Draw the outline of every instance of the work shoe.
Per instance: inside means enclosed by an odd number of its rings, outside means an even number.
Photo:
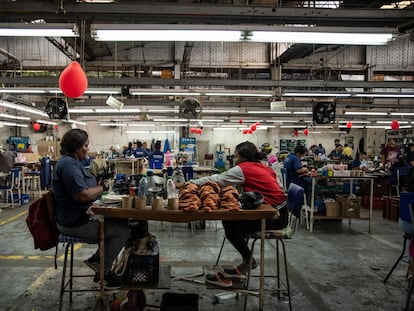
[[[112,272],[108,272],[108,273],[104,275],[104,288],[108,290],[113,290],[118,289],[122,287],[122,283],[117,277],[112,274]],[[100,281],[99,274],[96,274],[93,280],[96,284],[97,283]]]
[[[84,260],[84,263],[94,271],[94,272],[99,273],[100,265],[99,254],[94,254],[93,256],[86,260]]]
[[[205,274],[205,282],[217,286],[221,287],[225,287],[225,288],[233,286],[233,282],[230,279],[226,278],[224,274],[220,272],[216,272],[218,273],[209,273]]]
[[[248,276],[246,274],[241,272],[237,266],[223,266],[223,273],[227,278],[234,279],[244,279]]]
[[[242,263],[237,266],[238,270],[243,274],[247,274],[249,271],[249,262],[243,261]],[[251,270],[253,270],[257,268],[257,264],[255,259],[253,257],[252,259],[252,263]]]

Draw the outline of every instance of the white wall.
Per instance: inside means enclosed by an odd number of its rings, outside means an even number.
[[[215,154],[218,144],[224,144],[226,148],[229,148],[230,154],[234,153],[235,146],[240,143],[247,140],[253,142],[259,147],[264,143],[270,143],[273,148],[272,155],[279,151],[279,139],[306,139],[308,147],[314,144],[322,143],[328,153],[334,148],[334,139],[339,138],[344,145],[346,136],[354,136],[354,145],[358,146],[360,138],[364,137],[366,151],[374,156],[379,155],[380,149],[380,145],[385,142],[385,134],[384,130],[376,129],[370,129],[366,130],[358,129],[352,129],[348,135],[344,132],[340,134],[330,132],[326,130],[321,130],[322,134],[310,134],[306,137],[301,130],[297,138],[293,135],[293,129],[284,129],[277,128],[266,130],[257,130],[252,135],[247,135],[237,130],[228,130],[222,129],[214,130],[211,128],[204,127],[202,135],[194,134],[190,134],[190,137],[195,137],[199,140],[209,141],[209,152]],[[87,126],[77,126],[88,131],[90,138],[90,150],[93,151],[107,150],[110,146],[125,146],[134,139],[145,141],[150,144],[152,139],[164,141],[167,137],[173,150],[178,150],[179,132],[175,134],[129,134],[125,132],[125,128],[112,128],[100,126],[98,122],[88,122]],[[29,141],[33,146],[34,151],[37,151],[37,141],[45,139],[47,133],[34,133],[31,128],[24,128],[22,131],[22,136],[29,136]],[[0,129],[0,144],[7,147],[6,141],[8,137],[15,134],[9,127],[4,127]],[[61,137],[71,127],[64,124],[60,124],[58,130],[52,132],[58,137]],[[171,130],[173,128],[157,127],[155,128],[148,128],[147,130]],[[136,128],[140,130],[146,130],[142,128]]]

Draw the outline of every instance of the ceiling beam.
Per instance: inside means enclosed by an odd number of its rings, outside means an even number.
[[[1,22],[21,21],[23,17],[28,20],[32,20],[42,18],[48,21],[61,21],[73,22],[81,20],[88,20],[97,23],[101,22],[148,23],[159,23],[232,24],[306,24],[330,26],[363,26],[372,27],[376,26],[389,27],[394,27],[412,22],[414,18],[414,10],[387,10],[358,8],[357,10],[348,8],[334,9],[309,8],[266,6],[248,6],[207,4],[147,3],[108,3],[102,4],[67,2],[62,5],[56,1],[37,1],[35,6],[31,0],[23,0],[19,1],[0,1]]]
[[[345,81],[299,80],[265,80],[259,79],[255,80],[249,79],[224,80],[218,79],[174,79],[152,78],[122,77],[118,78],[88,78],[88,86],[156,86],[171,87],[175,86],[188,87],[244,87],[275,88],[273,87],[296,88],[386,88],[414,88],[414,81]],[[58,77],[0,77],[0,84],[8,85],[21,86],[29,85],[33,87],[58,85]]]

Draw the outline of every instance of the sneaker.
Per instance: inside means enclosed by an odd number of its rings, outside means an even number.
[[[226,278],[224,274],[220,272],[218,272],[214,274],[213,273],[209,273],[205,274],[205,282],[217,286],[221,287],[225,287],[225,288],[233,286],[233,282],[230,279]]]
[[[104,275],[104,288],[108,290],[112,290],[119,289],[122,287],[122,282],[110,272]],[[93,281],[96,283],[97,283],[100,281],[99,274],[95,274]]]
[[[242,263],[237,266],[238,270],[243,274],[247,274],[249,271],[249,262],[243,261]],[[255,259],[253,257],[252,259],[252,263],[251,270],[253,270],[257,268],[257,264]]]
[[[95,253],[93,256],[83,262],[87,265],[87,266],[91,268],[94,272],[99,273],[100,267],[100,263],[99,256],[95,256],[97,255]]]
[[[223,273],[227,278],[234,279],[243,279],[247,278],[247,274],[241,272],[237,266],[233,266],[227,267],[229,266],[223,266]]]

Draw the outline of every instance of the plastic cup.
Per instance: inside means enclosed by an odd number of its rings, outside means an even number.
[[[123,197],[122,200],[122,208],[132,208],[133,206],[133,201],[134,197],[130,196],[126,196],[128,197]]]
[[[161,198],[154,198],[152,202],[152,210],[162,210],[163,208],[163,199]]]
[[[139,209],[145,209],[146,207],[146,198],[144,197],[145,198],[137,197],[137,195],[134,199],[134,208]]]
[[[168,210],[178,210],[179,208],[179,199],[177,198],[168,198],[168,202],[167,207]]]

